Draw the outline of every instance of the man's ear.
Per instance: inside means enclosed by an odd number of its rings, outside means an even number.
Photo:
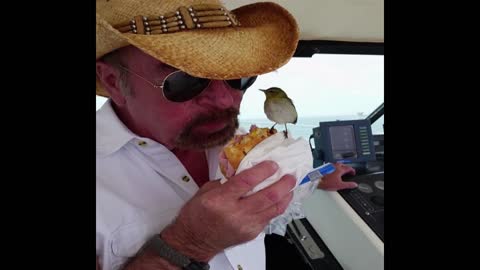
[[[125,103],[125,98],[122,92],[120,87],[119,80],[120,72],[116,69],[109,65],[101,61],[96,61],[96,74],[100,81],[104,89],[109,93],[110,97],[117,106],[123,106]]]

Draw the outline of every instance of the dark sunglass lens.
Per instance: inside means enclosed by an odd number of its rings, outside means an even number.
[[[172,74],[165,80],[163,88],[164,94],[167,99],[174,102],[182,102],[187,101],[193,98],[201,93],[209,84],[209,80],[201,78],[193,77],[183,72],[177,72]]]
[[[254,77],[242,78],[242,85],[240,89],[242,90],[246,90],[247,89],[256,81],[257,77],[258,76],[252,76]]]
[[[226,81],[231,87],[235,89],[244,91],[250,87],[255,81],[257,77],[258,76],[253,76],[255,77],[250,77],[237,79],[229,80]]]

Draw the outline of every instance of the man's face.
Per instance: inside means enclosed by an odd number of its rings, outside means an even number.
[[[176,148],[187,149],[201,149],[224,144],[233,136],[238,124],[238,114],[243,92],[231,88],[223,81],[211,81],[207,88],[197,96],[185,102],[173,102],[166,99],[163,94],[161,88],[155,88],[144,80],[132,74],[128,73],[128,83],[132,91],[131,95],[125,97],[125,104],[119,109],[127,114],[127,126],[142,136],[151,138],[163,144],[170,149]],[[123,59],[128,69],[156,84],[161,84],[165,77],[176,69],[162,63],[137,49],[130,46],[125,52]],[[174,87],[173,83],[168,87]]]

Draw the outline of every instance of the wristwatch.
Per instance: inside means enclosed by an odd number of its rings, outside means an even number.
[[[165,259],[174,265],[179,267],[183,270],[209,270],[210,268],[209,264],[204,262],[197,261],[182,254],[168,245],[163,239],[161,239],[160,235],[156,235],[150,239],[146,246],[150,248],[154,251],[161,257]]]

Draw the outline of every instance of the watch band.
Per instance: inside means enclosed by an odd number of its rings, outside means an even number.
[[[147,244],[147,246],[153,249],[158,255],[167,260],[171,263],[175,265],[180,267],[185,270],[209,270],[209,264],[203,262],[199,262],[189,258],[180,253],[171,247],[162,239],[161,239],[160,235],[155,235]]]
[[[189,264],[189,265],[181,269],[186,270],[209,270],[210,268],[209,264],[201,262],[193,261]]]

